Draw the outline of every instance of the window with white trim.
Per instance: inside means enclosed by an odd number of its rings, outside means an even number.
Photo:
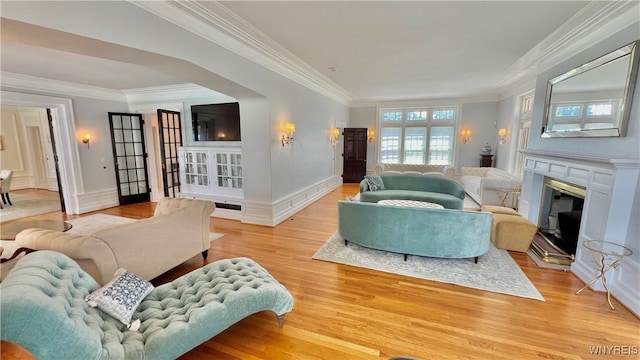
[[[520,124],[517,148],[517,158],[515,166],[515,173],[520,176],[523,176],[524,172],[524,166],[525,154],[519,150],[525,150],[528,148],[531,126],[531,120],[534,101],[534,94],[532,93],[521,96],[520,120]]]
[[[452,165],[455,142],[455,126],[458,112],[457,106],[450,106],[444,107],[437,107],[380,109],[380,130],[379,128],[380,149],[378,162],[385,163],[423,164],[436,165]]]

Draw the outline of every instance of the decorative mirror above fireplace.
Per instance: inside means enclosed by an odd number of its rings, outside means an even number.
[[[625,136],[626,132],[637,74],[639,62],[638,46],[640,46],[640,40],[630,44],[551,79],[548,83],[544,112],[542,137],[610,137]]]

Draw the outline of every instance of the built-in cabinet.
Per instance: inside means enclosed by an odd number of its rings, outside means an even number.
[[[243,178],[241,149],[233,148],[207,148],[181,147],[179,151],[181,174],[181,196],[186,197],[204,198],[222,202],[227,202],[235,200],[239,201],[243,199]]]

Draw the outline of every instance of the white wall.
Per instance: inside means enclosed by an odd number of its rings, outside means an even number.
[[[460,140],[458,134],[458,150],[456,166],[458,173],[462,167],[476,167],[480,165],[480,159],[481,149],[487,142],[492,148],[492,154],[496,155],[496,150],[498,146],[497,137],[497,122],[499,117],[498,108],[498,102],[466,102],[462,104],[461,118],[457,133],[459,134],[462,129],[471,129],[470,141],[465,144]],[[496,156],[493,157],[494,162],[492,166],[495,166]]]
[[[366,107],[352,107],[350,110],[350,120],[348,128],[366,128],[375,132],[374,134],[373,141],[367,145],[367,164],[366,168],[367,174],[373,174],[375,165],[378,161],[378,149],[379,143],[377,123],[378,114],[376,106],[370,106]],[[343,148],[340,148],[339,157],[342,152]]]
[[[515,150],[517,143],[517,135],[519,127],[519,119],[515,116],[514,111],[515,106],[514,96],[509,96],[509,97],[500,101],[498,107],[499,116],[497,122],[497,128],[494,134],[496,138],[496,146],[495,151],[496,155],[494,159],[494,166],[498,168],[504,169],[509,171],[513,170],[510,166],[512,162],[512,157],[516,157]],[[499,138],[498,131],[502,128],[506,129],[506,135],[507,143],[503,144],[499,144]]]

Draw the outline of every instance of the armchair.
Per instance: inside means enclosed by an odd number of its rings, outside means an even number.
[[[9,195],[11,185],[13,170],[2,170],[0,173],[0,190],[3,204],[7,204],[12,205]]]

